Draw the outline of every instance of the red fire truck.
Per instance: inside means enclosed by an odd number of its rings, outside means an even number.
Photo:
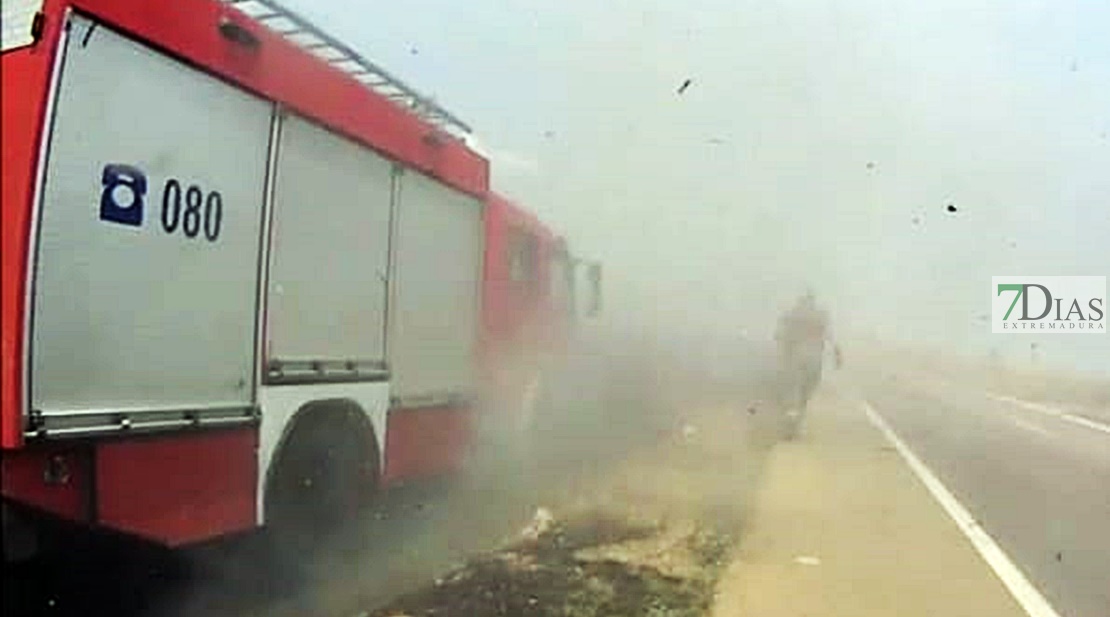
[[[574,307],[595,302],[600,269],[570,256],[563,241],[532,214],[490,191],[488,161],[469,146],[467,125],[351,49],[280,6],[256,0],[14,0],[3,5],[2,102],[2,406],[0,412],[5,532],[22,521],[48,519],[131,534],[173,547],[304,514],[323,517],[354,508],[379,488],[456,471],[472,448],[480,392],[489,384],[525,392],[535,380],[499,378],[536,350],[553,350]]]

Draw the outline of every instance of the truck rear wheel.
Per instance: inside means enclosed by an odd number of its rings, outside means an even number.
[[[316,548],[323,539],[359,517],[369,503],[374,490],[377,458],[372,448],[373,438],[358,409],[327,408],[305,413],[297,420],[278,454],[266,492],[266,515],[267,527],[272,538],[282,546],[297,551]]]

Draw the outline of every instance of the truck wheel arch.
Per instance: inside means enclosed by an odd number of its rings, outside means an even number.
[[[287,423],[277,444],[265,477],[263,498],[265,521],[272,521],[274,500],[280,497],[277,493],[282,490],[281,474],[299,473],[294,467],[298,464],[297,458],[304,455],[308,449],[318,448],[326,442],[313,440],[322,438],[335,438],[341,440],[345,437],[357,436],[353,443],[358,444],[357,475],[360,481],[351,485],[351,490],[356,491],[360,505],[365,505],[376,490],[380,480],[382,468],[380,455],[374,427],[365,410],[354,400],[343,398],[310,401],[300,407]]]

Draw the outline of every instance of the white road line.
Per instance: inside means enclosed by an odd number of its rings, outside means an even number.
[[[1052,436],[1052,433],[1040,426],[1019,418],[1011,417],[1012,422],[1017,426],[1027,431],[1050,437]]]
[[[918,478],[971,542],[980,555],[1004,584],[1014,598],[1030,617],[1061,617],[993,539],[978,523],[971,514],[916,455],[912,452],[868,402],[864,401],[863,408],[868,418],[897,450]]]
[[[996,401],[1010,403],[1029,410],[1070,422],[1074,424],[1105,433],[1110,434],[1110,426],[1075,414],[1068,413],[1059,408],[1044,404],[1024,400],[1009,396],[1000,395],[987,392],[988,398]]]

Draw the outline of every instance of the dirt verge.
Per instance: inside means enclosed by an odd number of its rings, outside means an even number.
[[[716,582],[739,537],[765,454],[773,441],[772,410],[758,402],[690,415],[672,440],[598,473],[561,496],[551,509],[539,508],[530,525],[499,548],[474,558],[424,586],[362,615],[373,617],[564,617],[613,616],[690,617],[706,614],[713,602]]]
[[[599,615],[650,615],[682,617],[703,614],[710,604],[719,561],[726,543],[712,533],[685,533],[667,541],[678,541],[664,548],[671,563],[683,562],[682,568],[667,568],[642,559],[645,545],[658,544],[657,539],[671,535],[662,529],[603,514],[596,513],[553,525],[536,538],[481,557],[442,578],[429,587],[396,600],[388,606],[370,614],[377,617],[432,615],[443,617],[501,616],[572,617]]]

